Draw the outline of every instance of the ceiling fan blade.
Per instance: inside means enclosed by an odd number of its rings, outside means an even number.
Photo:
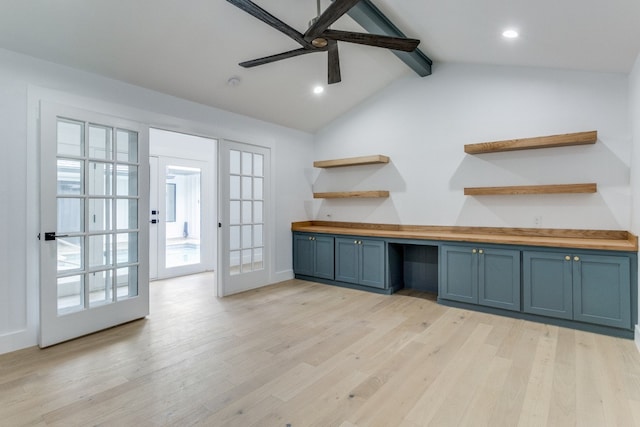
[[[334,40],[329,40],[328,49],[328,84],[340,83],[341,79],[340,64],[338,50],[338,43]]]
[[[327,8],[316,20],[304,34],[304,39],[308,41],[315,39],[323,33],[326,29],[343,15],[356,4],[361,0],[334,0]]]
[[[288,36],[302,45],[308,47],[309,43],[304,38],[302,34],[277,18],[251,1],[249,0],[227,0],[227,1],[274,28]]]
[[[245,68],[249,68],[265,64],[270,63],[289,58],[315,52],[311,50],[303,48],[285,52],[278,54],[273,55],[239,63],[239,65]]]
[[[345,31],[333,30],[327,29],[321,36],[334,40],[360,44],[409,52],[415,51],[421,40],[398,37],[387,36],[363,33]]]

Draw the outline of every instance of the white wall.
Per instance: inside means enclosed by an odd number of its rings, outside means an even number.
[[[347,199],[316,201],[307,200],[307,210],[312,218],[365,222],[413,224],[533,227],[535,216],[541,217],[541,226],[559,228],[630,229],[630,203],[629,174],[631,142],[627,104],[627,75],[525,68],[455,64],[439,64],[432,75],[424,78],[410,77],[396,82],[316,134],[315,160],[374,154],[390,155],[391,164],[350,168],[340,168],[308,172],[315,191],[364,190],[388,189],[392,192],[389,199]],[[465,156],[463,145],[471,143],[583,131],[597,130],[599,138],[595,145]],[[596,181],[599,192],[589,195],[499,196],[472,197],[463,195],[463,187],[540,184],[575,183]]]
[[[633,146],[631,160],[631,171],[632,209],[631,230],[635,235],[640,235],[640,54],[636,60],[633,70],[629,76],[629,98],[630,120],[633,137]],[[638,348],[640,351],[640,324],[636,326],[636,332],[635,337]],[[640,295],[638,305],[640,308]]]
[[[312,135],[197,104],[95,75],[39,60],[0,49],[0,146],[3,154],[0,158],[0,273],[0,353],[36,344],[37,329],[38,269],[38,187],[36,107],[39,99],[75,105],[131,118],[159,128],[218,138],[226,138],[270,147],[272,151],[275,201],[278,211],[273,235],[277,236],[273,281],[289,278],[292,274],[290,221],[306,219],[303,201],[310,198],[309,185],[299,178],[303,174],[303,167],[312,161]]]
[[[306,208],[312,218],[346,221],[410,224],[535,227],[535,216],[541,217],[541,227],[559,228],[624,229],[640,235],[640,56],[631,75],[455,64],[437,65],[432,76],[398,81],[316,134],[315,156],[316,160],[382,153],[391,157],[391,164],[307,172],[315,191],[386,189],[391,191],[390,199],[306,201]],[[599,139],[595,145],[499,153],[470,156],[463,153],[463,145],[472,143],[583,131],[597,130]],[[566,183],[597,182],[598,192],[592,195],[498,196],[472,197],[463,195],[463,187]],[[640,350],[640,326],[636,326],[636,342]]]

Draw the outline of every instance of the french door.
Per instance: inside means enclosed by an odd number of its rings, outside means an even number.
[[[220,297],[269,284],[270,236],[267,225],[269,221],[268,215],[270,204],[270,149],[226,140],[220,143],[220,221],[222,246],[220,252],[219,268],[220,272],[218,290]]]
[[[211,265],[212,251],[215,240],[212,236],[214,232],[215,219],[213,213],[213,201],[209,195],[212,182],[209,162],[161,156],[151,158],[151,206],[150,235],[156,244],[150,247],[151,279],[173,277],[206,271]]]
[[[41,107],[40,188],[41,243],[40,258],[40,327],[39,346],[44,347],[146,316],[149,310],[148,283],[148,224],[147,220],[149,185],[148,154],[148,130],[138,123],[64,106],[43,103]]]

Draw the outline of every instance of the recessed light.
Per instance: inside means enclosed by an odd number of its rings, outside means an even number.
[[[317,95],[322,94],[324,91],[324,87],[318,85],[313,88],[313,93]]]
[[[517,38],[519,35],[519,34],[516,30],[510,29],[503,31],[503,34],[502,32],[503,37],[511,39]]]

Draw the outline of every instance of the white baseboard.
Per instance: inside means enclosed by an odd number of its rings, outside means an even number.
[[[0,354],[3,354],[23,349],[29,347],[37,346],[37,339],[35,331],[25,330],[21,330],[5,334],[0,336]]]
[[[281,271],[275,273],[273,279],[273,283],[278,283],[283,281],[290,280],[294,278],[294,273],[292,269]]]
[[[635,328],[635,343],[638,350],[640,353],[640,324],[637,324]]]

